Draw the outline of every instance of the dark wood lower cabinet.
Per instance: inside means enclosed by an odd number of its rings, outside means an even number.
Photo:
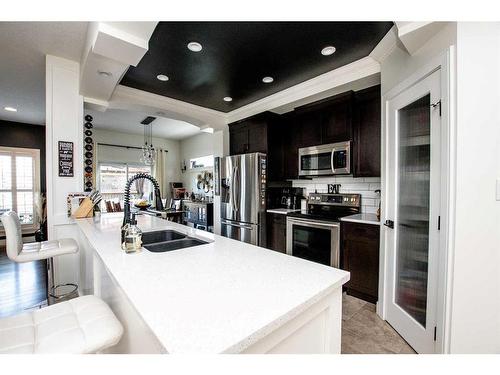
[[[284,253],[286,253],[286,215],[283,214],[267,213],[266,224],[267,248]]]
[[[377,225],[349,222],[341,222],[341,268],[350,272],[350,281],[344,285],[347,293],[354,296],[373,303],[378,301],[379,263],[380,227]]]

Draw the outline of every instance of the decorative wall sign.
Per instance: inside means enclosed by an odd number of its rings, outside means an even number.
[[[74,153],[73,142],[59,141],[58,144],[58,153],[59,177],[74,177],[74,172],[73,155]]]

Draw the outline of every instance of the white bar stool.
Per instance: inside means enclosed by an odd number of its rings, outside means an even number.
[[[91,294],[66,301],[31,312],[24,313],[10,317],[0,319],[0,354],[58,354],[62,353],[77,354],[98,353],[117,344],[123,335],[123,327],[106,303]]]
[[[6,238],[6,246],[8,258],[15,262],[27,262],[46,259],[48,267],[48,304],[54,301],[63,299],[77,292],[78,286],[72,283],[64,284],[54,285],[54,274],[53,257],[78,252],[78,245],[75,240],[69,238],[47,241],[23,244],[22,239],[21,225],[17,213],[12,211],[3,214],[0,218],[4,227]],[[59,293],[57,289],[65,289],[70,289],[63,293]]]

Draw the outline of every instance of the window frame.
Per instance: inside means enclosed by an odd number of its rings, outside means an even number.
[[[17,212],[17,192],[24,192],[33,191],[33,224],[21,224],[22,233],[32,233],[38,229],[39,229],[39,219],[37,215],[35,201],[38,192],[40,194],[40,150],[32,148],[10,147],[0,146],[0,154],[9,155],[12,157],[11,172],[11,189],[0,189],[0,192],[12,192],[12,210]],[[33,189],[17,189],[17,172],[15,166],[15,156],[28,156],[33,158]],[[4,236],[5,232],[3,226],[0,223],[0,234]]]
[[[129,167],[150,167],[150,175],[152,175],[154,171],[153,166],[148,166],[144,164],[138,163],[117,162],[115,161],[100,161],[97,163],[96,180],[96,186],[98,190],[101,190],[101,167],[103,166],[121,167],[125,167],[126,173],[126,182],[129,178]],[[120,194],[124,195],[124,190]],[[104,198],[102,203],[104,205]]]

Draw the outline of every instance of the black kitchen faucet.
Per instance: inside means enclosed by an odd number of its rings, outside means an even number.
[[[156,210],[161,211],[164,209],[161,197],[160,191],[159,184],[156,179],[154,179],[151,175],[144,173],[138,173],[132,177],[128,180],[125,187],[124,200],[124,217],[122,227],[126,224],[130,224],[131,220],[130,195],[130,191],[131,185],[135,180],[142,179],[146,179],[152,182],[154,186],[155,206]]]

